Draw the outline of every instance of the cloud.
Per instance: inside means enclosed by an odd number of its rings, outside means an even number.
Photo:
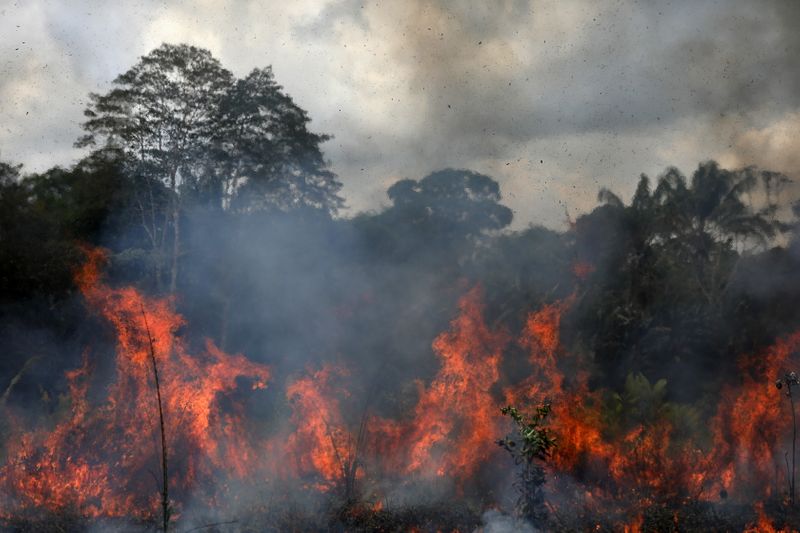
[[[800,177],[800,135],[800,110],[786,115],[763,127],[758,127],[737,131],[733,137],[729,153],[722,159],[732,166],[741,166],[753,164]]]
[[[278,80],[312,118],[312,128],[336,136],[324,149],[345,184],[344,192],[352,211],[375,208],[385,201],[385,184],[395,177],[417,177],[446,166],[475,168],[500,180],[507,201],[517,212],[516,228],[531,222],[559,225],[566,205],[575,210],[592,206],[599,183],[628,193],[642,171],[655,173],[668,164],[695,165],[688,157],[725,158],[738,164],[781,162],[779,156],[763,158],[765,144],[789,158],[777,136],[786,118],[800,111],[800,70],[794,65],[800,53],[800,7],[792,0],[656,3],[609,0],[528,1],[418,0],[385,3],[338,0],[283,3],[145,0],[123,4],[84,0],[76,2],[35,0],[6,7],[0,22],[3,70],[0,145],[4,157],[22,161],[37,169],[77,157],[70,145],[77,136],[86,93],[107,88],[110,80],[162,41],[184,41],[208,48],[239,76],[256,67],[272,64]],[[787,159],[788,171],[795,172],[798,164]]]

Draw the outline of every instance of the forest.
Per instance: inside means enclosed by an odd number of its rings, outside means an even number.
[[[800,528],[795,490],[797,373],[800,369],[800,205],[786,200],[793,181],[782,172],[754,167],[724,168],[714,160],[639,178],[631,199],[601,187],[593,210],[564,220],[560,230],[536,226],[515,230],[498,181],[474,169],[448,168],[400,180],[387,188],[385,209],[346,215],[341,181],[325,159],[324,148],[332,133],[313,132],[312,117],[292,100],[267,66],[238,79],[204,48],[166,44],[150,52],[114,80],[108,92],[90,95],[76,143],[86,151],[80,161],[32,173],[3,152],[0,174],[0,522],[8,531],[793,531]]]

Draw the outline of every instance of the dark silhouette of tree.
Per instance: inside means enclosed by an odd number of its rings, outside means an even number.
[[[368,248],[388,259],[403,260],[411,258],[436,262],[447,257],[457,257],[463,253],[472,254],[465,249],[494,230],[499,230],[510,224],[513,215],[511,210],[499,203],[501,198],[498,183],[488,176],[468,170],[445,169],[430,174],[420,180],[403,179],[397,182],[388,189],[387,193],[392,203],[391,207],[376,215],[363,216],[355,221],[365,237]]]
[[[105,244],[116,250],[127,248],[142,248],[145,244],[144,235],[135,231],[139,214],[134,208],[137,187],[122,170],[120,160],[111,152],[95,152],[69,169],[55,167],[39,174],[21,175],[20,167],[0,163],[0,259],[4,265],[2,278],[3,290],[16,295],[30,297],[35,294],[47,294],[53,297],[61,297],[72,288],[73,269],[82,261],[78,243]]]
[[[344,203],[338,195],[342,185],[327,167],[319,145],[332,137],[314,133],[308,130],[310,119],[305,111],[295,104],[275,81],[271,67],[255,70],[232,85],[221,102],[215,119],[217,134],[214,138],[214,145],[220,164],[212,169],[217,174],[210,181],[221,186],[221,206],[245,210],[310,208],[334,214]]]
[[[4,164],[0,171],[0,261],[4,267],[0,281],[2,300],[46,296],[61,296],[71,285],[70,260],[75,258],[74,244],[68,240],[70,235],[82,235],[82,225],[89,225],[90,214],[83,210],[84,206],[76,203],[64,170],[56,168],[43,175],[21,176],[21,167]]]
[[[15,165],[9,162],[5,161],[0,161],[0,185],[4,185],[3,186],[11,184],[19,179],[20,172],[22,165]]]
[[[649,375],[664,375],[671,366],[678,375],[686,364],[699,364],[709,369],[728,347],[728,291],[743,254],[749,255],[768,246],[781,226],[773,215],[777,207],[775,195],[757,189],[779,180],[774,173],[751,168],[727,171],[711,160],[700,165],[689,181],[676,168],[670,168],[658,178],[655,190],[651,189],[649,179],[643,174],[629,206],[607,189],[601,189],[598,198],[602,205],[591,213],[578,219],[575,229],[577,252],[596,265],[602,275],[582,304],[587,311],[592,310],[583,325],[594,336],[594,347],[607,372],[618,381],[630,371],[639,370]],[[764,198],[759,205],[751,201],[752,197]]]
[[[499,203],[501,197],[498,183],[486,175],[467,170],[445,169],[430,174],[418,181],[406,179],[397,182],[388,189],[387,194],[393,203],[392,214],[416,226],[434,230],[437,234],[450,235],[479,235],[489,230],[499,230],[510,224],[513,216],[511,210]]]
[[[718,242],[733,238],[753,241],[759,244],[764,244],[774,237],[776,229],[767,216],[776,210],[775,199],[767,192],[765,205],[760,209],[755,209],[745,198],[760,184],[772,182],[776,173],[750,167],[736,170],[722,170],[716,162],[710,161],[700,165],[693,174],[690,184],[677,169],[671,168],[660,179],[653,197],[662,209],[660,232],[679,237],[701,236],[700,246],[709,238]]]
[[[653,196],[657,210],[657,237],[665,248],[669,248],[673,260],[692,264],[691,274],[695,282],[695,289],[700,291],[712,306],[718,305],[726,290],[732,273],[738,261],[738,252],[756,247],[764,249],[780,228],[770,216],[778,208],[770,194],[766,194],[765,203],[758,209],[747,201],[747,196],[761,183],[769,183],[775,173],[759,170],[751,167],[737,170],[722,170],[716,162],[710,161],[700,165],[693,174],[690,183],[676,168],[669,169],[660,179]]]

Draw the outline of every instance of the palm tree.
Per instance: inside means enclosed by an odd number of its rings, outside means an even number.
[[[652,198],[656,210],[657,224],[656,234],[661,243],[675,252],[676,259],[692,265],[697,286],[710,303],[718,303],[725,290],[740,252],[750,247],[766,246],[775,236],[778,225],[770,216],[776,209],[775,203],[768,197],[764,206],[757,210],[746,199],[767,174],[775,174],[750,167],[737,170],[722,170],[715,161],[700,164],[690,182],[675,168],[668,169],[660,178]]]
[[[752,168],[724,171],[714,161],[700,164],[690,181],[675,168],[669,168],[657,179],[654,191],[646,174],[640,177],[635,193],[629,204],[607,189],[601,190],[597,198],[603,205],[579,221],[585,248],[609,263],[604,292],[598,301],[601,311],[593,313],[592,320],[600,319],[595,345],[598,355],[610,369],[608,374],[619,376],[646,363],[660,369],[661,360],[679,349],[684,356],[707,352],[708,344],[722,323],[723,299],[734,276],[740,255],[750,246],[764,246],[770,243],[779,227],[772,217],[776,209],[777,195],[765,194],[768,181],[775,182],[774,174]],[[598,242],[598,235],[612,234],[614,244],[608,252]],[[763,208],[753,208],[750,197],[763,198]]]

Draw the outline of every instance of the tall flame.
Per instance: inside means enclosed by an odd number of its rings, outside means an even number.
[[[292,422],[297,429],[287,438],[287,452],[292,455],[291,459],[296,466],[295,473],[301,476],[311,473],[318,473],[326,483],[318,486],[323,488],[339,481],[348,476],[348,467],[356,468],[354,462],[358,451],[356,439],[348,430],[343,418],[339,403],[339,398],[348,395],[347,391],[334,387],[333,378],[348,375],[345,369],[327,364],[317,371],[310,371],[308,375],[297,379],[287,386],[286,396],[293,404]]]
[[[24,432],[9,439],[8,461],[0,472],[0,484],[11,500],[3,507],[43,507],[55,510],[69,506],[86,515],[133,516],[151,514],[158,496],[150,472],[159,469],[157,441],[159,428],[150,354],[150,337],[160,374],[168,449],[172,457],[170,483],[179,495],[201,485],[200,481],[223,471],[228,475],[243,477],[251,472],[251,462],[258,454],[241,430],[246,427],[239,413],[220,410],[220,399],[238,390],[240,380],[249,381],[253,389],[263,388],[270,377],[269,369],[240,355],[225,354],[208,340],[202,352],[193,353],[178,331],[184,324],[183,318],[174,311],[171,300],[144,296],[132,287],[112,288],[102,282],[99,269],[105,258],[101,250],[87,250],[88,261],[77,276],[78,285],[89,306],[113,326],[117,341],[115,377],[107,388],[107,397],[97,405],[87,399],[91,376],[88,359],[81,368],[68,373],[72,415],[49,432],[42,430]]]
[[[409,432],[403,437],[410,444],[408,472],[432,469],[439,476],[447,474],[463,479],[471,476],[482,461],[494,450],[493,442],[499,431],[496,403],[490,390],[499,380],[502,351],[508,339],[504,332],[492,331],[483,320],[482,292],[480,288],[473,288],[459,302],[460,315],[451,323],[451,331],[443,333],[434,340],[433,347],[441,363],[440,371],[428,386],[420,385],[419,400],[414,410],[414,419]]]

